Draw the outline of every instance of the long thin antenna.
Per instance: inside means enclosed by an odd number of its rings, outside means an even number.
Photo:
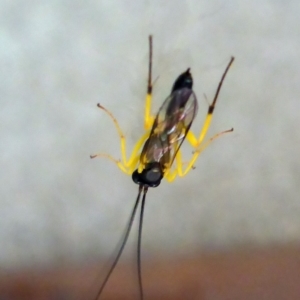
[[[128,239],[129,234],[131,230],[133,222],[136,212],[140,199],[140,196],[143,189],[140,185],[137,197],[135,203],[134,207],[130,216],[130,218],[125,231],[124,237],[119,250],[113,262],[111,267],[104,280],[95,298],[95,300],[98,300],[101,295],[104,288],[117,264],[120,257],[122,253]],[[144,194],[145,196],[145,191]],[[144,195],[143,198],[144,200]]]
[[[147,185],[146,187],[145,185],[143,188],[143,195],[142,199],[140,215],[138,233],[138,239],[137,256],[137,260],[138,276],[139,284],[140,300],[142,300],[144,299],[143,294],[142,275],[141,266],[141,247],[142,233],[143,219],[144,211],[146,196],[148,189]]]

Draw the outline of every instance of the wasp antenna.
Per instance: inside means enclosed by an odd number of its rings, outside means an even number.
[[[140,196],[142,191],[142,187],[139,187],[139,189],[137,197],[132,211],[127,225],[125,231],[121,240],[120,246],[116,256],[103,282],[95,298],[95,300],[99,299],[111,275],[117,264],[126,244],[131,230],[134,219],[138,205],[140,200]]]
[[[145,186],[143,188],[143,195],[142,199],[140,215],[138,233],[138,238],[137,257],[137,262],[138,274],[139,288],[140,296],[140,300],[142,300],[144,299],[143,294],[142,275],[141,266],[141,250],[142,232],[143,220],[145,203],[146,199],[146,195],[149,187]]]

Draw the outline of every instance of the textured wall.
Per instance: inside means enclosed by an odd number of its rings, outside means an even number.
[[[282,243],[299,240],[300,221],[299,176],[299,160],[300,62],[299,18],[300,8],[298,2],[268,1],[130,1],[2,1],[0,5],[1,40],[0,45],[1,136],[0,265],[7,267],[83,259],[99,256],[103,257],[111,253],[121,234],[137,194],[137,186],[110,162],[104,159],[90,160],[89,155],[101,151],[120,157],[119,140],[111,120],[95,106],[98,101],[115,113],[128,139],[128,153],[142,132],[144,95],[146,89],[148,54],[148,34],[154,34],[154,77],[160,76],[154,88],[154,113],[166,97],[176,76],[188,67],[192,68],[200,108],[198,119],[192,129],[198,132],[207,108],[204,92],[210,102],[231,54],[236,58],[222,89],[209,135],[232,127],[236,130],[214,142],[197,161],[196,168],[185,177],[170,184],[163,182],[160,187],[149,191],[145,215],[143,250],[144,256],[162,252],[167,253],[187,254],[194,250],[250,244]],[[188,160],[191,149],[185,151]]]

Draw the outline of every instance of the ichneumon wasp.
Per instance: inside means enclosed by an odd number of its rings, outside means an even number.
[[[171,93],[163,103],[156,116],[151,115],[152,91],[152,58],[153,48],[152,37],[150,34],[149,39],[149,54],[148,81],[144,117],[144,126],[146,131],[138,141],[134,147],[128,160],[126,156],[126,139],[116,119],[111,112],[101,105],[97,104],[99,108],[105,111],[112,120],[117,130],[120,140],[122,160],[117,160],[108,154],[102,153],[90,156],[92,158],[99,157],[106,157],[112,161],[125,173],[132,176],[133,181],[139,186],[138,193],[120,248],[96,296],[96,300],[100,298],[103,290],[119,259],[126,244],[132,225],[141,196],[142,195],[141,207],[139,221],[137,253],[137,259],[140,299],[143,300],[143,291],[141,269],[141,243],[143,218],[146,196],[149,187],[157,187],[163,178],[171,182],[178,176],[185,176],[193,167],[200,153],[215,139],[221,135],[228,132],[232,132],[233,128],[219,133],[204,142],[204,139],[210,126],[211,120],[221,87],[228,71],[234,60],[234,57],[231,58],[223,74],[219,83],[213,100],[209,107],[204,123],[198,137],[190,129],[193,121],[197,114],[198,106],[196,95],[192,89],[193,81],[191,73],[189,68],[179,76],[174,83],[172,88]],[[193,148],[193,155],[185,167],[182,158],[180,148],[185,138]]]

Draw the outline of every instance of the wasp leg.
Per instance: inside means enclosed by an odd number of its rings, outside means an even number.
[[[213,101],[211,105],[209,105],[208,111],[201,131],[198,138],[196,138],[194,134],[192,132],[188,132],[187,137],[187,139],[191,145],[195,148],[199,147],[200,145],[203,141],[205,137],[210,126],[213,114],[218,97],[219,94],[224,80],[228,71],[234,60],[234,56],[233,58],[232,56],[222,76],[217,88]]]
[[[121,148],[122,160],[125,166],[127,161],[126,156],[126,139],[119,125],[117,120],[114,116],[110,111],[100,104],[98,102],[97,107],[98,107],[107,113],[107,114],[112,120],[117,130],[118,134],[120,138]]]
[[[194,135],[192,131],[189,131],[187,134],[186,138],[193,148],[197,148],[203,141],[205,137],[210,126],[210,125],[212,118],[212,113],[208,113],[205,119],[204,124],[198,138]]]
[[[152,116],[150,112],[151,112],[152,95],[151,93],[147,93],[146,97],[145,106],[144,127],[147,130],[151,129],[152,126],[154,121],[154,116]]]
[[[178,174],[178,163],[180,160],[181,162],[181,152],[179,149],[176,156],[176,168],[172,170],[170,169],[167,170],[164,176],[165,179],[169,182],[170,182],[174,181]],[[179,161],[178,160],[179,158]],[[181,165],[182,167],[182,164]]]
[[[96,105],[101,109],[105,111],[112,120],[117,130],[120,140],[120,144],[122,160],[117,160],[107,154],[102,154],[102,153],[95,155],[91,156],[92,158],[95,157],[100,156],[105,157],[116,163],[121,170],[127,174],[131,174],[135,168],[138,162],[138,153],[142,147],[145,141],[148,137],[150,132],[146,132],[139,140],[135,145],[133,150],[129,159],[127,161],[126,150],[126,139],[119,125],[117,120],[111,112],[100,104]]]
[[[194,165],[198,157],[201,153],[203,151],[210,145],[212,141],[216,139],[220,136],[226,133],[232,132],[233,128],[230,129],[222,132],[221,132],[215,135],[197,148],[195,150],[192,157],[189,162],[183,162],[182,159],[181,151],[179,149],[176,155],[176,166],[174,170],[173,171],[167,170],[164,177],[165,177],[168,182],[172,182],[177,176],[183,177],[192,169],[194,169]],[[187,163],[187,166],[184,170],[183,166],[186,165]]]
[[[147,93],[145,101],[145,105],[144,122],[144,126],[146,130],[149,130],[152,126],[154,121],[154,117],[151,115],[152,93],[152,86],[153,88],[152,81],[152,56],[153,50],[152,35],[150,35],[149,38],[149,59],[148,74]]]
[[[185,163],[182,162],[181,155],[181,150],[179,149],[178,148],[175,158],[176,163],[174,164],[173,165],[173,166],[177,165],[176,166],[175,168],[172,168],[172,165],[166,166],[165,174],[164,178],[165,177],[168,182],[172,182],[176,177],[178,174],[178,167],[179,165],[181,170],[182,168],[182,167]],[[175,148],[177,148],[179,143],[175,142],[174,145]]]
[[[110,111],[100,104],[98,102],[97,106],[101,109],[107,113],[107,114],[112,120],[117,130],[118,134],[120,138],[121,150],[122,159],[123,163],[123,166],[126,166],[127,164],[126,151],[126,139],[119,125],[117,120],[114,116]],[[114,159],[109,158],[112,156],[108,155],[96,155],[99,156],[103,156],[108,158],[112,160],[113,161],[117,161]],[[120,167],[121,162],[117,165],[122,169],[120,170],[124,171],[124,169]],[[124,172],[127,173],[127,171]]]
[[[233,131],[233,128],[230,129],[225,131],[223,131],[215,135],[208,140],[202,144],[196,149],[195,150],[191,159],[188,164],[188,166],[184,169],[186,170],[182,170],[182,165],[180,153],[177,154],[176,159],[177,172],[179,176],[183,177],[184,176],[193,168],[196,161],[198,157],[201,153],[203,151],[216,139],[222,135]]]
[[[126,167],[128,168],[128,174],[132,174],[138,167],[138,166],[140,159],[140,152],[145,142],[149,136],[150,132],[148,131],[143,134],[143,135],[138,141],[135,145],[132,151],[131,155],[129,159],[126,163]]]
[[[138,141],[135,145],[132,151],[131,155],[129,159],[126,163],[126,166],[132,171],[131,173],[135,170],[139,160],[140,156],[140,152],[145,142],[149,136],[150,132],[148,131],[143,134],[143,135]]]
[[[128,174],[128,172],[127,168],[123,165],[121,161],[114,158],[110,155],[105,153],[96,153],[98,154],[90,155],[90,159],[91,157],[92,159],[98,157],[104,157],[110,160],[116,164],[124,173]]]
[[[126,174],[129,175],[131,175],[137,167],[138,162],[140,157],[140,155],[138,155],[134,158],[132,160],[132,164],[128,166],[125,166],[121,161],[116,159],[110,155],[106,153],[96,153],[98,154],[90,155],[90,158],[103,157],[108,159],[117,165],[117,167]]]
[[[176,169],[171,172],[170,170],[164,177],[168,182],[170,182],[174,181],[174,179],[175,179],[177,175],[177,171]]]
[[[177,175],[182,176],[182,172],[183,166],[184,165],[188,164],[188,166],[190,162],[182,162],[182,156],[180,148],[177,152],[175,159],[176,163],[174,165],[176,166],[174,170],[171,171],[170,169],[167,171],[165,177],[168,182],[173,182]]]

